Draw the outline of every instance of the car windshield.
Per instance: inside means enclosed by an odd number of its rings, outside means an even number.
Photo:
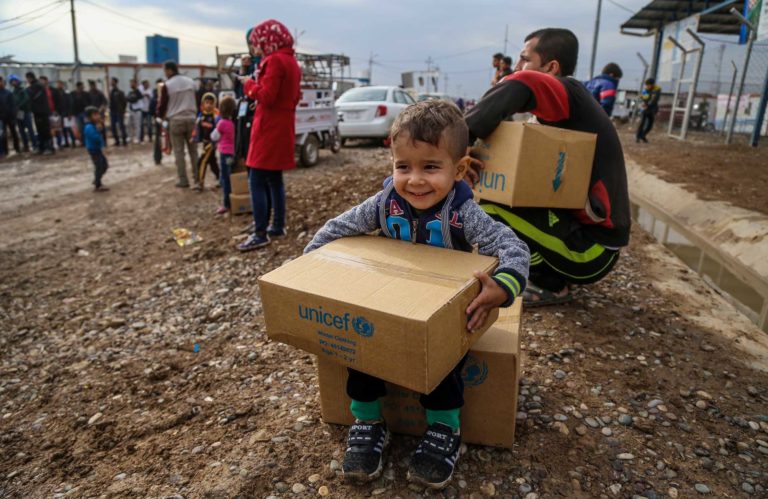
[[[386,101],[387,89],[367,88],[358,88],[356,89],[352,89],[344,93],[338,100],[338,102],[352,102],[375,101]]]

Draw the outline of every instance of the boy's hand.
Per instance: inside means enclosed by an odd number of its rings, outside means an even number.
[[[470,187],[474,188],[475,184],[479,181],[480,176],[480,172],[484,169],[484,164],[474,151],[470,151],[470,163],[466,173],[464,179]]]
[[[473,274],[481,282],[481,291],[468,307],[466,313],[470,319],[467,326],[467,331],[474,332],[482,328],[491,310],[500,306],[507,300],[508,296],[506,291],[500,286],[487,274],[483,272],[477,271]]]

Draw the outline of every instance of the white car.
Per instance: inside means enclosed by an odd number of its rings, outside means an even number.
[[[352,138],[368,138],[385,139],[389,136],[390,128],[394,120],[401,111],[416,101],[404,90],[395,86],[369,86],[355,88],[348,90],[337,99],[336,106],[339,118],[339,131],[342,141]]]

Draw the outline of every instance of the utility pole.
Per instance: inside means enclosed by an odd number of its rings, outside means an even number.
[[[75,83],[80,80],[80,61],[79,56],[77,36],[76,27],[76,17],[75,13],[74,0],[70,0],[72,29],[74,46],[74,63],[73,78]]]
[[[594,76],[594,71],[596,56],[600,23],[601,12],[602,0],[598,0],[598,4],[594,30],[592,51],[591,58],[589,74],[589,79],[592,79]]]
[[[719,54],[717,66],[718,74],[716,85],[715,95],[719,95],[721,88],[722,68],[724,53],[726,47],[724,43],[719,45]]]
[[[426,81],[426,87],[427,93],[429,93],[432,64],[435,61],[429,55],[426,61],[427,66]]]
[[[508,37],[508,23],[505,28],[504,47],[504,48],[503,52],[505,56],[507,55]]]
[[[374,62],[374,57],[377,55],[370,51],[370,55],[368,63],[368,75],[369,85],[372,85],[372,70]]]

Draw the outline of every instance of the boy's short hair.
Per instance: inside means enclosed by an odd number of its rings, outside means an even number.
[[[87,106],[84,111],[86,117],[90,118],[93,114],[99,114],[99,109],[93,106]]]
[[[504,54],[500,53],[496,53],[493,55],[493,59],[499,59],[499,60],[503,59],[504,55]]]
[[[468,144],[468,129],[461,111],[454,103],[443,100],[429,100],[410,105],[398,115],[392,126],[390,136],[393,143],[401,133],[407,133],[411,142],[419,141],[428,143],[436,147],[445,147],[453,159],[458,160],[466,155]]]
[[[216,97],[213,93],[207,92],[201,97],[201,102],[209,101],[216,102]]]
[[[648,85],[654,85],[655,83],[655,79],[653,78],[649,78],[645,80],[645,84]]]
[[[234,119],[237,105],[235,99],[230,96],[227,96],[221,99],[219,110],[221,116],[228,119]]]
[[[502,60],[506,65],[511,66],[512,64],[512,58],[509,56],[505,56]]]

